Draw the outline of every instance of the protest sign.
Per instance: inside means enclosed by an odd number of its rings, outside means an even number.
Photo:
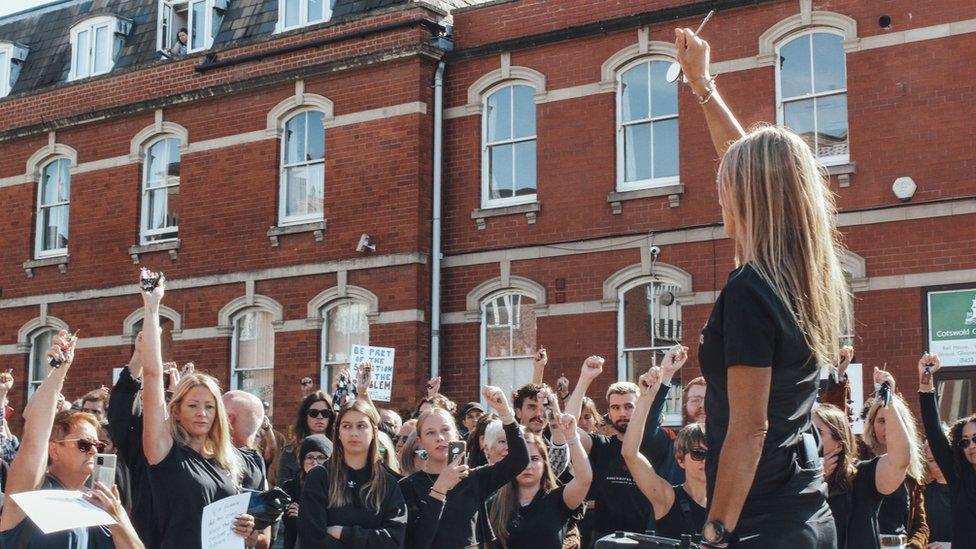
[[[373,382],[369,389],[369,397],[375,401],[389,402],[391,399],[395,349],[382,347],[374,347],[359,345],[353,345],[351,351],[351,367],[354,377],[358,376],[358,370],[361,363],[368,361],[373,364]]]
[[[38,528],[45,534],[78,528],[117,524],[114,518],[105,511],[91,503],[83,499],[81,491],[59,490],[40,490],[9,495]]]
[[[233,532],[234,519],[239,515],[246,513],[251,495],[250,491],[240,494],[227,497],[207,505],[203,510],[201,522],[201,549],[245,549],[244,539]]]

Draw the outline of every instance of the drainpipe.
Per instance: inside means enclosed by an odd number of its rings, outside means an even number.
[[[445,67],[445,63],[442,59],[438,64],[435,74],[434,94],[433,195],[432,231],[432,282],[431,305],[431,377],[439,376],[439,355],[441,316],[441,225],[442,169],[443,97],[443,78]]]

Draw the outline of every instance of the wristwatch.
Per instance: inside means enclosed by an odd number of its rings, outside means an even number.
[[[717,547],[725,547],[731,542],[732,534],[720,520],[711,520],[705,523],[702,532],[702,539],[708,546]]]

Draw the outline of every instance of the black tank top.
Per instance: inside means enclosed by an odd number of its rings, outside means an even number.
[[[671,507],[666,515],[656,520],[655,531],[657,535],[680,540],[682,534],[696,534],[701,532],[707,517],[707,511],[684,492],[683,485],[674,486],[675,496]]]

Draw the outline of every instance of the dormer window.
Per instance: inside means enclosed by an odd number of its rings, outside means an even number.
[[[131,22],[111,16],[101,16],[85,20],[71,28],[72,59],[69,80],[76,80],[110,72],[127,35],[131,29]]]
[[[335,0],[279,0],[279,10],[278,31],[280,32],[331,20]]]
[[[12,89],[19,74],[21,65],[26,59],[28,51],[26,47],[16,44],[0,42],[0,97],[4,97],[8,95]]]
[[[220,28],[222,20],[228,4],[228,0],[160,0],[157,35],[157,50],[169,57],[177,57],[205,50],[210,48]]]

